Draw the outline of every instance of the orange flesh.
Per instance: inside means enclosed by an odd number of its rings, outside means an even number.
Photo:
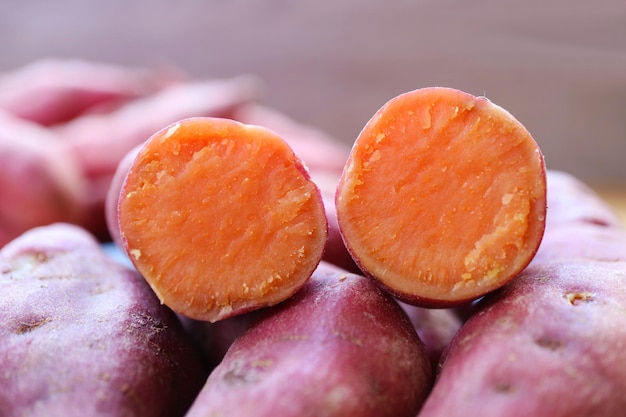
[[[415,304],[448,305],[476,298],[502,285],[525,267],[534,255],[542,238],[545,222],[545,164],[537,145],[528,132],[507,112],[484,98],[478,98],[457,90],[442,88],[428,88],[403,94],[390,101],[368,122],[356,141],[337,190],[337,212],[342,234],[350,251],[362,268],[402,299]]]
[[[325,214],[319,190],[310,179],[306,170],[283,140],[268,130],[223,119],[196,118],[180,121],[152,137],[141,150],[128,175],[120,195],[119,210],[120,229],[125,247],[135,265],[156,292],[162,302],[177,312],[201,320],[216,321],[241,312],[282,301],[301,287],[311,274],[321,258],[327,235]]]

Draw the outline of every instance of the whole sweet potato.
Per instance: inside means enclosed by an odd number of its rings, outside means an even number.
[[[65,224],[56,224],[30,230],[5,246],[0,253],[0,407],[2,417],[25,416],[182,416],[206,379],[206,371],[175,315],[161,304],[145,282],[135,271],[125,268],[106,256],[92,236],[78,227]]]
[[[608,203],[600,198],[594,190],[581,180],[569,173],[557,170],[548,169],[546,173],[548,192],[547,197],[548,211],[546,219],[546,228],[568,227],[574,224],[587,223],[600,226],[623,227],[619,217]]]
[[[0,108],[19,117],[44,126],[48,126],[66,122],[87,112],[109,108],[154,92],[173,81],[172,75],[161,72],[139,68],[129,68],[106,63],[75,59],[42,59],[0,74]]]
[[[473,415],[484,417],[567,417],[575,416],[604,417],[622,417],[626,408],[626,328],[623,324],[626,320],[626,262],[617,263],[579,260],[539,264],[531,266],[487,303],[465,323],[451,344],[437,382],[419,417],[449,417]]]
[[[187,417],[212,416],[282,416],[360,416],[393,417],[413,416],[417,413],[431,385],[431,366],[423,346],[407,317],[396,302],[368,279],[322,263],[305,286],[293,298],[266,310],[267,315],[262,317],[232,344],[220,365],[213,370],[206,384],[189,411]]]
[[[579,179],[565,172],[552,170],[547,170],[548,194],[548,211],[546,221],[546,232],[537,253],[533,259],[532,264],[571,259],[585,259],[603,261],[626,261],[626,230],[617,215],[609,204],[603,200],[592,189]]]

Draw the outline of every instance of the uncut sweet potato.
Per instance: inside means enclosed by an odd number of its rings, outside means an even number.
[[[66,224],[55,224],[33,229],[6,245],[0,252],[0,394],[0,413],[3,417],[24,416],[160,416],[165,417],[182,416],[206,379],[206,371],[175,315],[161,304],[145,282],[135,271],[121,266],[104,254],[93,237],[78,227]]]
[[[67,152],[57,146],[54,135],[37,125],[1,111],[0,113],[0,247],[31,228],[55,222],[80,222],[82,218],[80,203],[85,193],[86,186],[76,161]]]
[[[546,220],[546,231],[543,241],[531,263],[535,264],[558,260],[579,258],[603,261],[626,261],[626,230],[617,215],[609,204],[601,199],[594,191],[583,182],[570,174],[560,171],[548,170],[547,174],[548,188],[548,212]]]
[[[268,309],[265,315],[232,344],[222,362],[212,373],[190,410],[187,417],[212,416],[282,416],[360,416],[393,417],[415,416],[431,385],[431,367],[423,346],[407,317],[397,303],[368,279],[322,263],[302,290],[285,302]]]
[[[117,106],[124,102],[155,92],[170,82],[171,76],[161,72],[137,68],[129,68],[108,64],[77,59],[42,59],[0,75],[0,108],[18,117],[46,126],[67,122],[84,113],[105,107]]]
[[[601,199],[597,193],[581,180],[569,173],[557,170],[548,169],[546,173],[548,188],[547,202],[549,209],[546,221],[546,228],[569,227],[574,224],[587,223],[603,226],[618,227],[623,227],[619,217],[608,203]]]
[[[419,417],[466,416],[468,410],[479,416],[535,416],[539,417],[580,416],[608,417],[621,416],[626,408],[626,369],[623,365],[625,359],[626,330],[623,325],[626,315],[626,231],[611,220],[613,214],[600,198],[577,179],[566,174],[548,171],[548,208],[545,236],[533,261],[514,281],[476,304],[476,309],[451,342],[441,363],[442,371]]]
[[[466,322],[453,341],[442,365],[443,369],[419,417],[448,417],[473,415],[485,417],[517,416],[552,417],[588,416],[593,417],[622,417],[626,406],[626,349],[626,329],[623,325],[626,319],[626,263],[578,260],[539,264],[528,267],[519,277],[492,298]]]

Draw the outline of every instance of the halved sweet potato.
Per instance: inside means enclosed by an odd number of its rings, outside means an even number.
[[[134,264],[164,303],[180,314],[200,320],[215,321],[261,307],[275,304],[291,296],[306,282],[321,259],[327,238],[327,223],[320,191],[299,159],[282,138],[268,129],[219,118],[193,118],[179,121],[154,134],[141,148],[128,172],[119,197],[118,214],[121,242]]]
[[[524,126],[505,110],[483,97],[477,97],[451,88],[431,87],[407,92],[389,100],[367,123],[355,142],[337,188],[336,205],[340,229],[348,250],[362,270],[403,301],[422,306],[453,306],[477,298],[509,282],[530,262],[541,242],[545,224],[546,204],[545,165],[540,149]]]

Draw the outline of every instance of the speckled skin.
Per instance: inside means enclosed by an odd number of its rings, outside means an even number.
[[[547,417],[575,416],[612,417],[622,416],[626,407],[626,327],[622,326],[626,319],[626,263],[582,261],[548,263],[529,267],[520,277],[500,292],[488,297],[485,305],[468,320],[452,342],[443,362],[443,370],[419,417],[449,417],[473,415],[484,417],[520,417],[524,416]]]
[[[65,224],[55,224],[31,230],[5,246],[0,253],[0,377],[0,413],[3,417],[22,416],[110,416],[165,417],[182,416],[205,381],[206,374],[198,355],[191,347],[175,315],[161,304],[145,282],[137,273],[114,262],[105,255],[91,235],[78,227]]]
[[[428,357],[408,318],[393,299],[383,292],[370,280],[358,275],[349,274],[322,263],[307,284],[291,299],[267,310],[267,314],[233,343],[220,365],[214,371],[186,417],[214,416],[245,417],[280,416],[357,416],[361,417],[414,416],[421,405],[431,385],[431,369]]]

